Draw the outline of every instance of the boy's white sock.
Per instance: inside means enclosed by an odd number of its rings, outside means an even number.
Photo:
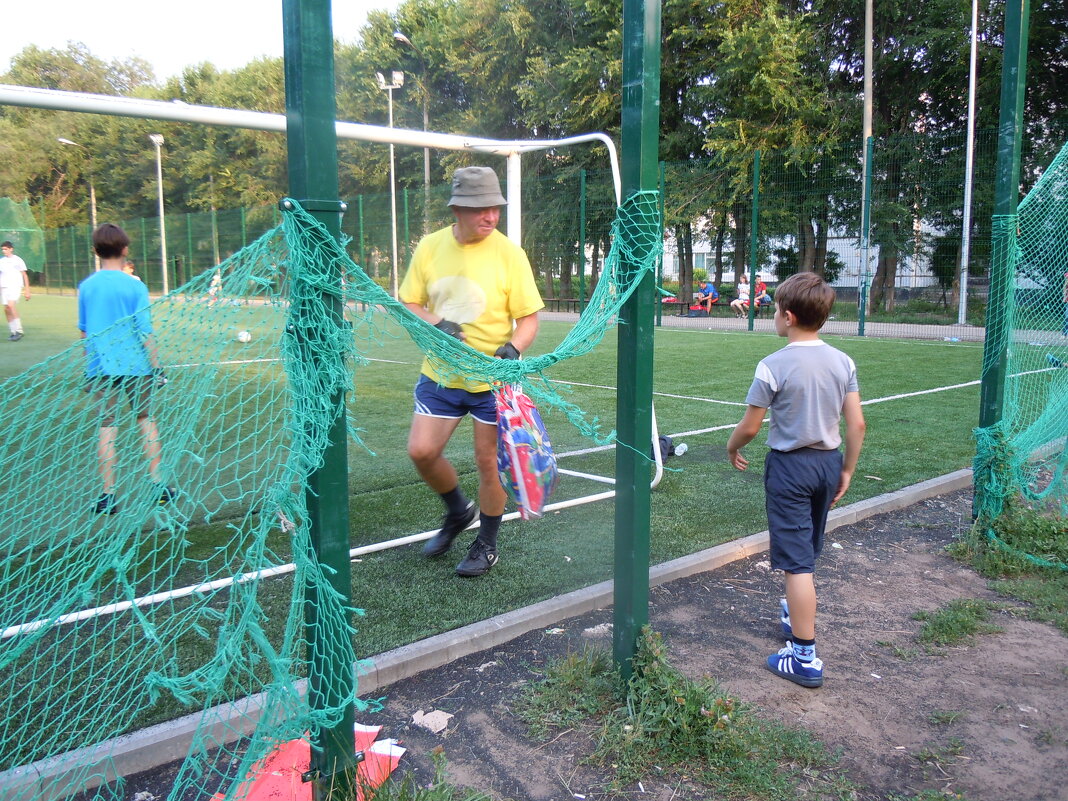
[[[803,663],[808,663],[813,661],[816,655],[815,640],[799,640],[796,638],[792,641],[794,655],[797,660]]]

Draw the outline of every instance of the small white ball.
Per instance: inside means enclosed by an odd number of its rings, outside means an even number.
[[[242,343],[247,343],[251,341],[252,337],[249,331],[243,330],[237,333],[237,340]]]

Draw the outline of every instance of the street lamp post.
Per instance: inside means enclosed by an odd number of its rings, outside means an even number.
[[[92,153],[87,147],[71,140],[61,137],[56,140],[61,144],[80,148],[87,153],[87,162],[89,166],[89,188],[91,229],[95,231],[97,224],[97,210],[95,190],[92,165]],[[94,260],[95,270],[99,272],[100,266],[100,262],[99,257],[94,253]]]
[[[150,134],[149,137],[155,147],[157,174],[158,196],[158,208],[161,249],[162,289],[164,295],[168,294],[169,288],[167,265],[167,254],[164,199],[163,186],[161,149],[165,138],[159,134]]]
[[[391,293],[394,299],[398,299],[398,254],[397,231],[396,190],[395,163],[395,147],[391,141],[389,148],[390,159],[391,217],[392,251],[391,276]],[[379,87],[388,93],[388,115],[389,127],[393,129],[393,91],[402,87],[404,82],[404,72],[393,70],[391,74],[391,81],[387,81],[382,72],[376,72],[376,77]]]
[[[428,124],[429,88],[427,82],[427,64],[423,53],[403,32],[396,30],[393,35],[395,40],[410,47],[420,59],[421,78],[419,83],[422,95],[423,132],[429,131]],[[424,161],[424,236],[429,232],[430,165],[430,151],[429,147],[423,147]]]

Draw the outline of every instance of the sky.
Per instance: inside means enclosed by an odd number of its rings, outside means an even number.
[[[180,74],[185,67],[208,60],[221,70],[236,69],[261,56],[282,56],[282,0],[183,0],[165,5],[137,0],[10,0],[17,9],[7,16],[0,37],[0,73],[8,71],[12,58],[29,44],[45,49],[65,49],[68,41],[83,42],[94,56],[104,61],[140,56],[153,66],[158,81]],[[343,42],[355,42],[370,10],[396,8],[400,0],[332,0],[334,38]]]

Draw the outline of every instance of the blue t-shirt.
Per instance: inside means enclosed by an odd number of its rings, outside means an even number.
[[[713,285],[709,284],[704,287],[698,287],[698,297],[707,297],[718,298],[718,292]]]
[[[152,334],[148,292],[143,283],[119,270],[99,270],[83,280],[78,286],[78,328],[86,334],[87,376],[126,376],[149,375],[153,371],[144,346],[145,339]]]

